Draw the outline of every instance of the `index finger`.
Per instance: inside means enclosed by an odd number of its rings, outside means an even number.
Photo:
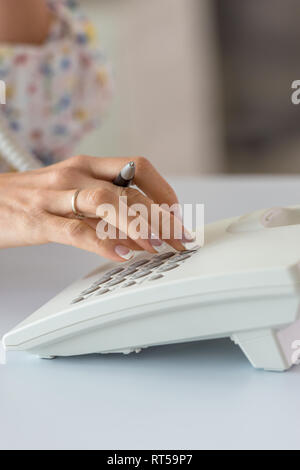
[[[166,204],[171,207],[174,204],[178,204],[178,199],[176,194],[172,187],[169,184],[160,174],[150,162],[150,161],[143,157],[102,158],[94,157],[90,157],[88,158],[90,168],[94,177],[103,179],[111,182],[117,176],[120,171],[128,162],[133,161],[136,166],[136,174],[133,182],[151,199],[158,204]]]

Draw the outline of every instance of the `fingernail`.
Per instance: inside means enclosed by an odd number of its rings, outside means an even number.
[[[196,238],[195,235],[196,234],[192,234],[185,229],[182,237],[182,241],[187,243],[194,242]]]
[[[128,260],[132,258],[134,254],[133,250],[132,250],[127,247],[123,245],[118,245],[115,247],[115,251],[117,255],[126,260]]]
[[[153,248],[158,252],[160,252],[163,248],[164,250],[164,242],[158,238],[153,237],[153,234],[149,240],[149,241]]]
[[[153,246],[158,247],[156,246],[161,246],[163,242],[160,240],[159,236],[154,233],[151,233],[150,238],[149,240],[152,245]]]

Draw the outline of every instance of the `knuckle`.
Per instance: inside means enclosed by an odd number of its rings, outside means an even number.
[[[107,188],[103,187],[95,190],[89,190],[86,197],[87,199],[87,203],[92,206],[98,206],[101,204],[105,203],[110,202],[111,198],[111,191]]]
[[[67,166],[61,166],[63,167],[56,168],[51,174],[51,182],[53,186],[58,187],[67,187],[72,183],[74,183],[74,179],[78,176],[78,172],[75,168]]]
[[[69,160],[69,162],[70,164],[76,166],[74,167],[82,168],[80,167],[85,167],[87,162],[88,157],[85,155],[77,155],[73,157]]]
[[[139,156],[133,159],[133,160],[136,166],[137,172],[143,172],[148,170],[152,165],[149,160],[145,157],[141,156]]]
[[[56,169],[51,172],[50,172],[49,176],[50,182],[50,186],[54,186],[55,187],[59,185],[60,181],[60,170]]]
[[[130,203],[137,200],[141,195],[140,191],[134,188],[126,187],[120,187],[120,197],[126,197],[129,203]]]

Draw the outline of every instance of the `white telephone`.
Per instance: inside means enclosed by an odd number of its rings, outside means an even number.
[[[220,221],[205,227],[205,246],[192,248],[181,253],[175,253],[170,250],[158,255],[140,254],[133,260],[122,264],[112,263],[106,264],[69,287],[4,336],[3,340],[6,350],[25,350],[46,358],[94,353],[129,352],[138,351],[149,346],[214,338],[229,337],[240,346],[254,367],[280,371],[290,368],[294,361],[295,354],[294,345],[300,343],[299,299],[300,295],[300,206],[257,211],[248,215]]]

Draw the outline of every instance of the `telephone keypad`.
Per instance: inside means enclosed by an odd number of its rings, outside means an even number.
[[[79,302],[85,299],[83,298],[85,297],[78,297],[74,299],[73,299],[71,303],[72,304],[78,303]]]
[[[165,260],[174,256],[175,256],[175,253],[173,252],[168,252],[161,254],[156,257],[157,260]]]
[[[136,267],[132,267],[130,266],[124,270],[121,274],[120,276],[127,276],[132,274],[136,272],[137,272],[138,268]]]
[[[132,263],[130,266],[131,267],[135,267],[137,268],[143,265],[144,265],[149,262],[148,258],[147,260],[143,259],[145,260],[140,260]]]
[[[109,287],[114,286],[121,283],[122,281],[123,283],[123,278],[116,278],[106,283],[106,287]]]
[[[168,265],[162,267],[157,271],[162,272],[166,272],[174,269],[180,266],[178,265],[180,264],[166,264]]]
[[[98,286],[93,286],[89,288],[83,291],[82,290],[82,295],[86,295],[91,293],[97,290],[98,288]]]
[[[150,262],[147,266],[148,269],[151,269],[162,266],[164,263],[164,261],[162,260],[157,260],[159,261],[154,261]]]
[[[156,255],[149,259],[142,259],[130,263],[125,266],[119,266],[106,272],[78,295],[71,302],[71,304],[76,304],[92,297],[111,293],[121,288],[125,288],[161,279],[165,277],[168,272],[179,267],[181,263],[190,258],[201,247],[197,246],[189,250],[185,250],[179,253],[171,251]]]
[[[163,278],[163,275],[161,274],[156,274],[154,275],[150,277],[149,276],[149,281],[156,280],[161,279],[159,278]]]
[[[151,269],[150,271],[148,270],[144,270],[146,271],[141,271],[133,275],[132,274],[132,279],[138,279],[146,276],[152,273]]]
[[[111,270],[106,273],[107,276],[110,276],[118,274],[124,270],[124,267],[118,267],[116,268],[115,268]]]
[[[180,254],[176,255],[167,261],[169,261],[171,263],[184,260],[189,258],[193,255],[189,253],[187,253],[182,255]]]
[[[123,288],[130,287],[137,284],[136,282],[132,280],[132,281],[125,282],[121,287]]]
[[[107,293],[110,292],[110,289],[106,288],[103,288],[97,291],[99,292],[96,293],[97,297],[98,295],[102,295]]]
[[[104,275],[106,276],[103,276],[93,283],[93,286],[100,286],[98,285],[103,284],[111,280],[113,278],[110,276]]]

